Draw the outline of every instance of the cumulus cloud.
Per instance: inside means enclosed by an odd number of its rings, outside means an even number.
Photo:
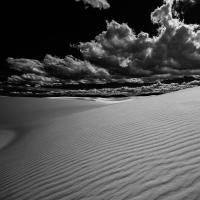
[[[158,25],[158,34],[151,38],[148,33],[142,32],[136,35],[133,30],[126,24],[120,24],[114,21],[107,22],[107,30],[98,35],[95,39],[89,42],[79,44],[78,46],[85,58],[94,64],[97,64],[103,68],[105,68],[112,74],[118,74],[118,73],[134,77],[135,76],[149,76],[157,74],[184,74],[191,73],[199,74],[200,64],[200,26],[196,24],[186,24],[179,18],[178,14],[174,8],[174,5],[179,1],[171,0],[165,0],[162,6],[157,8],[151,14],[151,19],[153,23]],[[189,2],[195,2],[193,1],[188,1]]]
[[[93,7],[94,8],[104,9],[108,9],[110,6],[110,4],[106,1],[108,0],[74,0],[78,2],[81,1],[85,4],[87,5],[87,4]]]
[[[95,40],[85,43],[80,43],[79,47],[81,51],[85,58],[91,62],[96,64],[107,69],[110,73],[115,75],[119,74],[121,75],[128,76],[132,75],[133,71],[135,71],[135,75],[139,75],[144,73],[149,74],[149,69],[143,69],[139,67],[140,62],[144,62],[148,57],[150,55],[152,46],[153,44],[154,38],[150,38],[148,34],[143,32],[137,35],[134,32],[126,23],[120,24],[112,20],[109,24],[107,21],[107,31],[102,32],[100,35],[96,36]]]

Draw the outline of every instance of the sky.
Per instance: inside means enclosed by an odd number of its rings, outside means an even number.
[[[199,1],[191,0],[155,0],[151,1],[141,0],[136,1],[130,0],[123,1],[109,0],[68,0],[64,3],[50,2],[43,4],[32,1],[26,3],[18,2],[5,5],[4,8],[6,15],[1,16],[3,37],[1,37],[1,45],[3,52],[1,58],[5,59],[9,57],[8,62],[8,68],[18,72],[14,79],[27,78],[30,80],[34,78],[39,79],[57,80],[61,79],[68,80],[91,79],[115,79],[150,76],[165,76],[195,74],[200,74],[200,34],[199,30],[200,18],[199,12],[200,8]],[[13,77],[9,77],[11,82]]]
[[[122,1],[110,0],[110,7],[107,9],[102,9],[94,8],[88,4],[84,4],[83,2],[76,2],[76,0],[68,0],[57,3],[49,2],[45,4],[42,4],[36,1],[30,1],[25,4],[24,2],[8,3],[4,8],[6,15],[1,17],[3,34],[2,42],[4,47],[4,57],[25,57],[29,58],[42,59],[47,53],[59,56],[64,56],[70,53],[75,53],[72,48],[69,47],[70,44],[76,44],[82,41],[84,42],[92,40],[98,34],[106,29],[106,20],[115,20],[120,23],[126,22],[138,32],[142,30],[148,32],[155,33],[156,31],[150,20],[150,13],[158,6],[162,4],[162,0],[152,0],[154,1],[139,0],[135,3],[131,0],[126,0],[126,4],[122,3]]]

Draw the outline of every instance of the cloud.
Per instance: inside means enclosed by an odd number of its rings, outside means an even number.
[[[49,55],[46,55],[43,61],[44,69],[46,73],[52,76],[54,76],[61,79],[74,79],[76,80],[84,78],[88,79],[101,78],[108,78],[109,74],[106,69],[101,68],[94,65],[87,61],[83,61],[75,58],[72,56],[67,56],[63,59]]]
[[[36,60],[28,59],[21,58],[21,59],[8,58],[7,60],[9,69],[14,70],[13,75],[8,78],[8,83],[17,84],[36,84],[41,85],[55,84],[61,82],[82,81],[101,81],[110,79],[110,74],[106,69],[96,66],[87,61],[83,61],[75,58],[72,56],[67,56],[63,59],[49,55],[46,55],[42,62]]]
[[[158,71],[161,71],[167,67],[171,70],[179,71],[180,74],[182,71],[189,70],[194,71],[199,68],[200,60],[200,26],[196,24],[186,24],[177,17],[173,17],[173,9],[171,3],[167,3],[162,6],[154,11],[151,16],[154,23],[158,23],[160,25],[159,30],[159,35],[157,36],[151,56],[151,60],[153,64],[158,66]]]
[[[179,3],[177,2],[182,2],[187,3],[194,4],[198,1],[196,0],[174,0],[171,2]]]
[[[108,0],[74,0],[78,2],[81,1],[85,4],[88,4],[94,8],[104,9],[108,9],[110,6],[110,4],[106,1]]]
[[[100,35],[96,36],[95,40],[85,43],[80,43],[78,47],[81,51],[84,57],[91,62],[100,66],[107,69],[111,74],[116,75],[118,74],[126,76],[132,76],[135,71],[135,75],[139,75],[144,73],[149,75],[150,71],[147,69],[142,69],[139,65],[147,59],[151,52],[155,38],[149,38],[149,34],[142,32],[140,34],[136,35],[132,29],[128,25],[124,23],[120,24],[112,20],[109,24],[107,21],[107,31],[102,32]]]
[[[193,4],[197,2],[197,0],[164,0],[165,3],[168,3],[172,5],[175,4],[175,7],[179,2],[180,4],[180,2]]]
[[[46,86],[54,84],[59,83],[59,80],[53,77],[49,77],[33,74],[24,74],[20,75],[12,75],[12,76],[8,78],[8,83],[11,84],[15,85],[20,84],[20,85],[24,84],[33,85]]]
[[[7,60],[8,66],[10,69],[16,71],[20,73],[31,73],[39,75],[43,75],[45,72],[43,70],[43,65],[40,61],[31,59],[27,59],[23,58],[16,59],[12,58],[8,58]]]
[[[166,0],[161,7],[159,7],[151,13],[151,19],[153,23],[158,25],[158,33],[156,36],[150,37],[148,33],[141,32],[136,35],[133,30],[126,23],[120,24],[114,21],[107,22],[107,30],[96,36],[94,40],[85,43],[81,43],[78,45],[85,59],[89,60],[90,62],[108,70],[109,74],[120,74],[133,77],[140,76],[151,76],[157,74],[177,74],[194,73],[199,74],[200,64],[200,26],[196,24],[186,24],[180,20],[179,16],[174,7],[174,5],[178,1]]]
[[[83,56],[83,60],[77,59],[72,56],[67,56],[64,58],[60,58],[50,55],[46,55],[43,61],[27,59],[20,59],[8,58],[9,68],[18,73],[10,77],[9,81],[12,82],[16,81],[37,82],[41,84],[52,82],[72,81],[79,82],[89,82],[87,81],[101,82],[113,80],[123,80],[136,77],[169,77],[175,75],[187,75],[200,74],[200,26],[197,24],[186,24],[180,19],[179,14],[176,9],[180,2],[186,2],[186,0],[165,0],[162,6],[155,9],[151,14],[152,23],[157,25],[157,35],[151,36],[147,33],[143,32],[137,33],[125,23],[120,24],[115,21],[107,22],[107,29],[95,37],[94,40],[87,42],[81,42],[76,46],[81,52]],[[194,1],[187,0],[190,3],[194,3]],[[94,4],[97,5],[104,5],[102,4]],[[103,1],[97,1],[102,3]],[[90,1],[94,3],[95,1]]]

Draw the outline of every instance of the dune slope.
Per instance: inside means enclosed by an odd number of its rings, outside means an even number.
[[[194,88],[159,96],[133,98],[133,100],[118,104],[111,104],[81,111],[68,115],[64,114],[54,116],[54,120],[50,120],[44,117],[40,122],[44,121],[45,125],[31,128],[18,140],[7,148],[0,152],[0,199],[11,200],[122,200],[187,200],[200,199],[200,109],[200,88]]]

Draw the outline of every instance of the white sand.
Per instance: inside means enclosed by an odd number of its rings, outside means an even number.
[[[16,135],[14,131],[8,130],[0,130],[0,150],[4,148],[8,145],[14,140]]]
[[[0,151],[0,199],[11,200],[164,200],[200,200],[200,88],[193,88],[160,96],[134,98],[130,101],[117,104],[106,104],[102,105],[97,102],[89,102],[78,100],[66,100],[62,102],[58,99],[28,100],[11,98],[0,99],[0,109],[7,110],[8,113],[1,114],[1,123],[8,127],[15,128],[18,132],[19,138],[13,143]],[[9,112],[14,112],[14,108],[17,114],[9,118]]]

